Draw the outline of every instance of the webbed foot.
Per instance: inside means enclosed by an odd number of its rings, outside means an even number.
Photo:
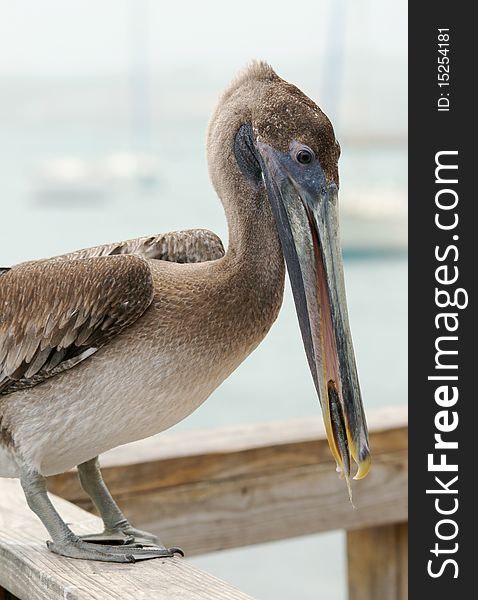
[[[165,547],[152,545],[145,547],[139,544],[130,543],[122,544],[110,545],[94,543],[85,541],[76,536],[74,536],[59,542],[47,541],[47,547],[53,552],[60,555],[72,558],[88,560],[95,560],[109,562],[132,563],[143,560],[158,558],[171,557],[175,554],[174,549],[166,549]]]

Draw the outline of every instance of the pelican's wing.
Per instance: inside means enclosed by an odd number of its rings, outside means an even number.
[[[154,236],[144,237],[85,249],[63,255],[58,259],[73,258],[82,258],[96,256],[126,255],[133,254],[148,259],[162,260],[179,263],[195,263],[216,260],[224,256],[224,247],[219,237],[211,231],[203,229],[193,229],[159,234]]]
[[[99,257],[45,260],[19,264],[0,275],[0,394],[7,394],[22,388],[33,386],[54,375],[72,367],[90,356],[98,349],[140,317],[152,302],[153,294],[153,284],[150,268],[145,260],[137,256],[105,256]]]

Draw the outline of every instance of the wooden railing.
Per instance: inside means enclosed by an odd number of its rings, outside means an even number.
[[[350,504],[344,482],[337,477],[319,417],[195,432],[168,433],[113,450],[101,458],[103,475],[110,489],[125,513],[136,526],[159,533],[166,544],[183,546],[187,556],[336,529],[347,529],[349,600],[405,600],[407,596],[407,418],[405,408],[387,408],[369,414],[370,437],[373,456],[373,469],[367,478],[353,485],[355,510]],[[90,587],[99,585],[91,572],[114,573],[115,590],[124,579],[115,577],[125,567],[116,565],[106,567],[54,557],[37,541],[45,537],[40,524],[22,507],[16,518],[14,532],[10,532],[10,519],[4,518],[0,533],[0,585],[22,598],[130,598],[125,595],[102,595]],[[246,598],[243,594],[214,579],[217,597],[207,587],[210,575],[200,574],[183,560],[152,561],[124,569],[129,573],[138,568],[148,572],[148,585],[143,587],[141,575],[135,581],[139,586],[131,597],[142,598],[141,590],[150,590],[156,577],[173,585],[176,578],[204,579],[208,595],[201,596],[201,586],[185,582],[176,584],[184,587],[184,595],[144,595],[153,598]],[[35,559],[39,562],[38,570],[48,564],[57,581],[70,586],[72,573],[90,582],[89,596],[42,595],[35,587],[35,595],[21,595],[3,574],[4,549],[17,549],[17,573],[35,571]],[[80,487],[74,471],[49,478],[49,489],[57,495],[87,510],[92,510],[92,504]],[[91,528],[94,518],[62,500],[61,511],[69,510],[77,528]],[[35,530],[37,545],[27,545],[32,533],[27,527]],[[6,509],[0,496],[0,512]],[[20,494],[17,485],[12,497]],[[0,479],[0,494],[5,485]]]
[[[0,479],[0,599],[43,600],[243,600],[253,600],[248,596],[210,575],[199,570],[180,558],[164,559],[127,564],[93,562],[68,559],[50,553],[45,546],[45,530],[39,521],[27,507],[18,481]],[[101,519],[55,496],[54,502],[61,514],[77,533],[84,533],[101,530]]]

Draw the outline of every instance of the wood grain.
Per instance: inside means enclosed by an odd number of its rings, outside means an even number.
[[[167,545],[180,545],[190,555],[330,530],[360,528],[407,520],[407,416],[405,407],[383,409],[370,413],[369,421],[373,463],[372,471],[366,479],[353,484],[355,509],[350,504],[344,482],[337,477],[320,418],[310,418],[239,426],[196,432],[167,433],[116,449],[101,457],[104,477],[112,493],[128,517],[135,525],[159,534]],[[49,488],[57,494],[89,510],[93,507],[81,489],[75,471],[49,478]]]
[[[349,588],[349,600],[408,600],[408,565],[407,558],[408,536],[408,523],[403,523],[350,531],[347,534],[348,582]]]
[[[0,478],[0,598],[13,598],[2,588],[22,600],[151,600],[252,600],[249,596],[210,575],[199,570],[180,558],[152,560],[129,565],[77,560],[60,557],[48,551],[45,545],[47,534],[41,523],[27,506],[19,482]],[[59,511],[77,533],[97,532],[102,526],[98,518],[61,499],[53,497],[53,501]]]

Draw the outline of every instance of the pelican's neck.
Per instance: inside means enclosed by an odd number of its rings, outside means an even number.
[[[228,223],[229,233],[229,244],[225,259],[226,263],[240,269],[251,278],[255,276],[259,286],[274,286],[277,281],[283,287],[284,271],[284,260],[272,211],[262,179],[246,160],[241,166],[238,161],[238,152],[244,151],[237,136],[242,127],[247,126],[252,129],[252,115],[250,110],[260,94],[257,84],[251,81],[249,85],[236,88],[237,84],[233,84],[220,101],[210,121],[207,139],[207,150],[209,173],[215,190],[222,202]]]
[[[262,184],[256,188],[239,178],[235,178],[235,185],[223,193],[222,201],[225,209],[229,232],[229,242],[226,257],[227,262],[243,272],[247,271],[249,276],[256,280],[259,287],[267,286],[282,287],[285,269],[283,255],[271,207]]]

